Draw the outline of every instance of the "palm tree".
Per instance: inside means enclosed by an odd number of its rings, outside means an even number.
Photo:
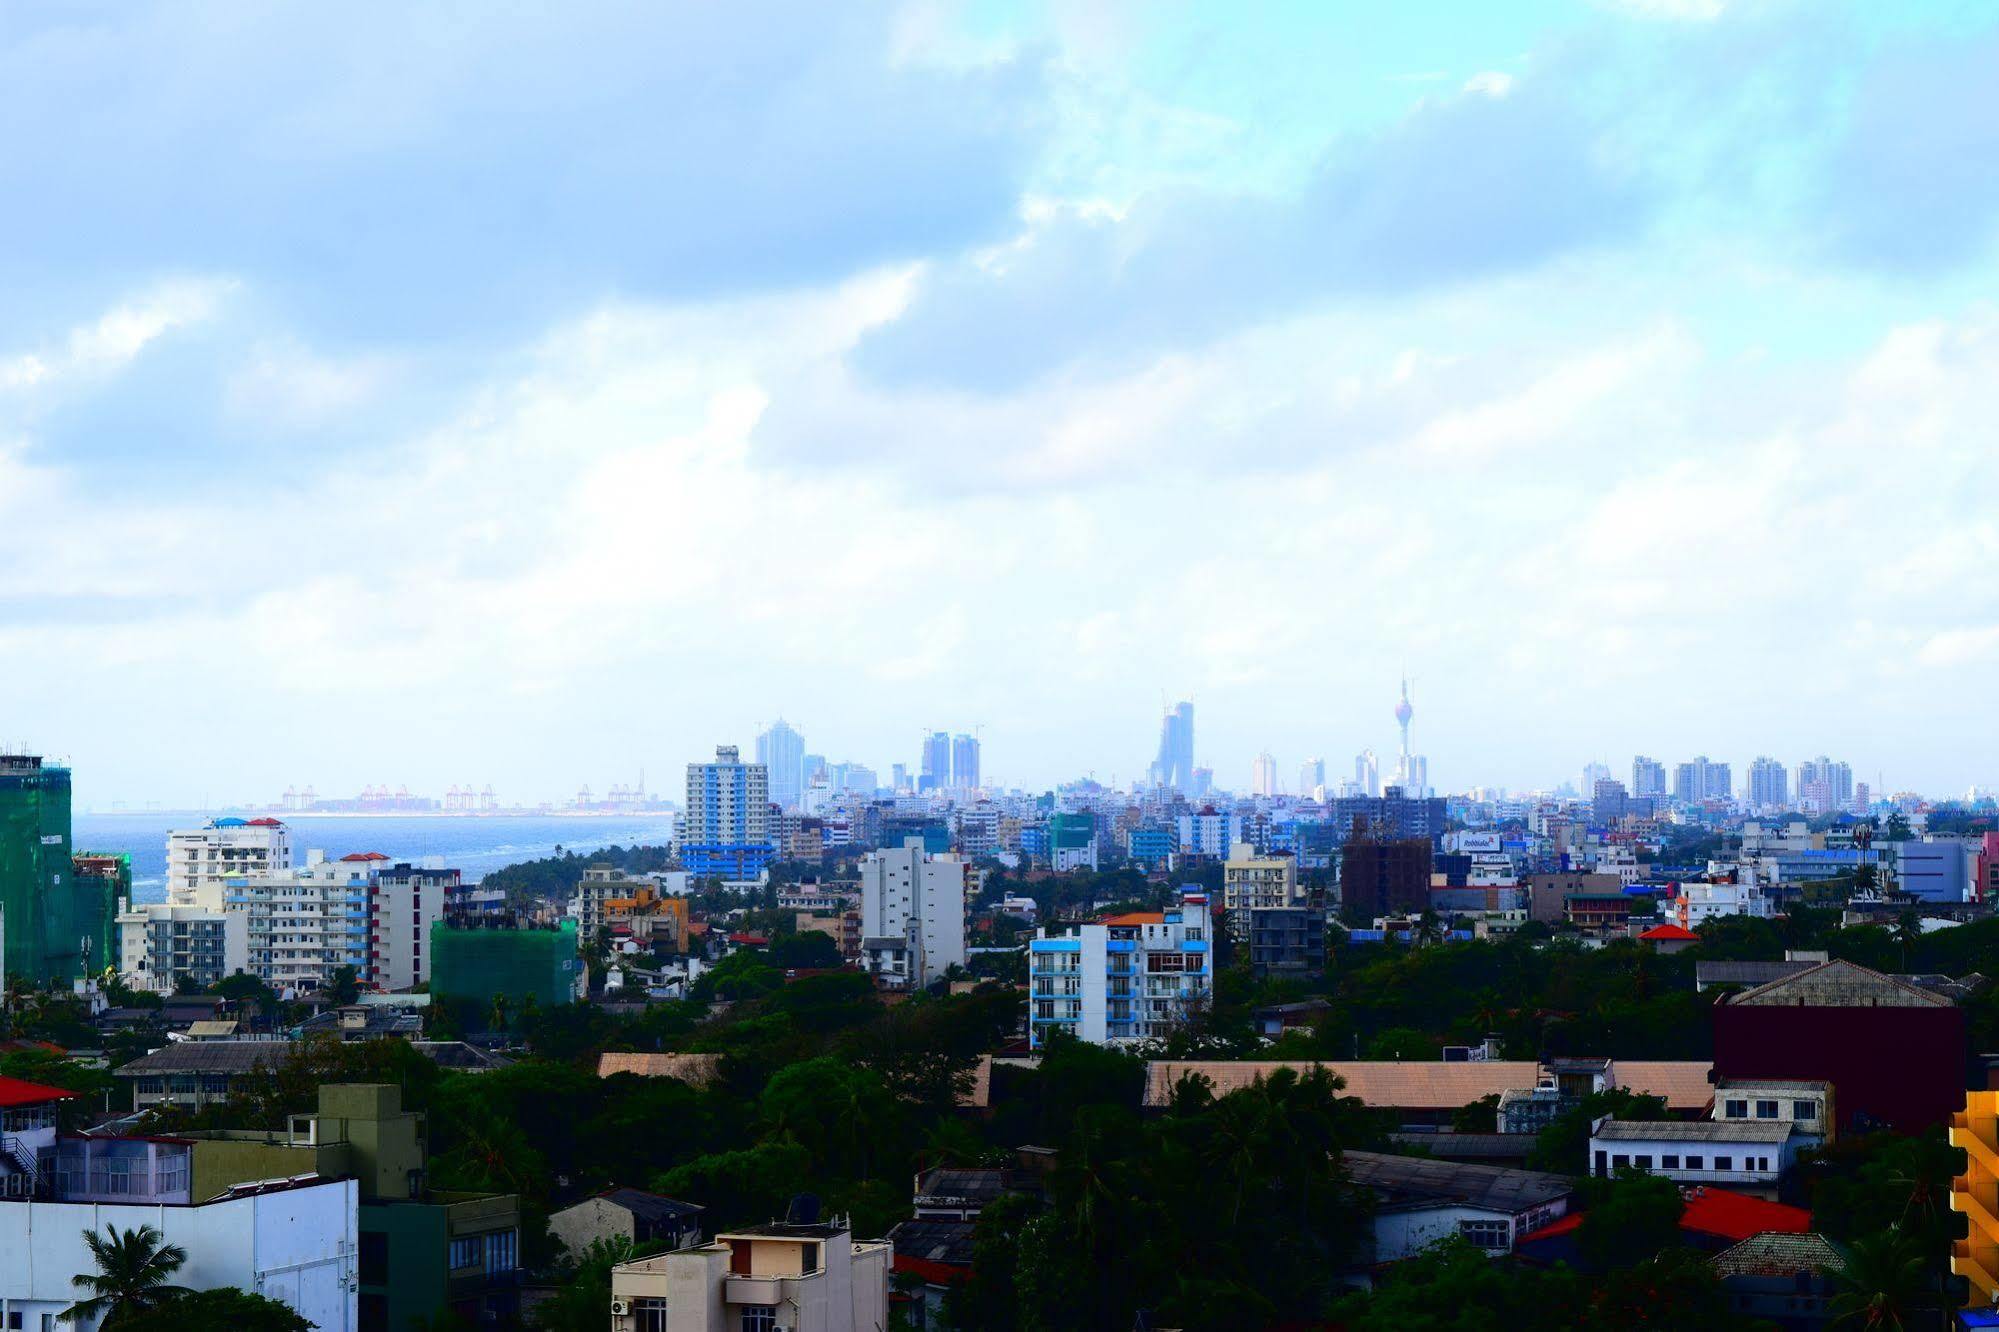
[[[1853,1242],[1844,1269],[1826,1272],[1839,1292],[1828,1305],[1831,1329],[1862,1329],[1866,1332],[1905,1332],[1916,1312],[1934,1305],[1921,1248],[1896,1231],[1885,1231]]]
[[[188,1260],[181,1246],[164,1244],[161,1232],[148,1225],[121,1231],[109,1224],[103,1237],[88,1229],[82,1233],[99,1270],[73,1276],[72,1286],[91,1293],[61,1314],[62,1321],[83,1324],[103,1315],[102,1329],[114,1329],[127,1316],[152,1309],[170,1299],[188,1293],[187,1288],[169,1284],[168,1279]]]

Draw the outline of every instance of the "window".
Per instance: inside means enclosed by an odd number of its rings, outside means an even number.
[[[359,1280],[362,1285],[386,1286],[389,1282],[388,1236],[383,1232],[363,1232],[359,1237]]]
[[[1607,1154],[1600,1150],[1595,1153],[1595,1173],[1600,1176],[1607,1174]]]
[[[517,1231],[509,1230],[487,1234],[486,1270],[490,1273],[501,1273],[513,1271],[517,1266]]]
[[[478,1267],[483,1255],[483,1236],[452,1239],[449,1254],[449,1271],[456,1272]]]
[[[1727,1118],[1734,1119],[1746,1118],[1748,1114],[1747,1100],[1730,1100],[1725,1103],[1725,1113]]]
[[[1756,1104],[1756,1118],[1761,1119],[1768,1119],[1773,1120],[1779,1117],[1780,1109],[1780,1103],[1775,1100],[1758,1100]]]
[[[1671,1170],[1680,1168],[1680,1157],[1676,1154],[1662,1154],[1660,1163],[1663,1170]]]
[[[1697,1155],[1688,1155],[1685,1159],[1685,1168],[1689,1170],[1700,1170],[1704,1168],[1704,1157]]]
[[[1792,1101],[1792,1117],[1794,1121],[1808,1122],[1817,1119],[1816,1108],[1811,1101]]]
[[[1733,1171],[1733,1158],[1729,1156],[1719,1156],[1715,1157],[1714,1169],[1718,1172]]]
[[[1467,1220],[1460,1222],[1460,1233],[1470,1243],[1484,1250],[1506,1251],[1510,1242],[1510,1226],[1505,1220]]]
[[[776,1332],[777,1324],[777,1306],[771,1305],[742,1305],[740,1332]]]
[[[1612,1165],[1614,1169],[1620,1169],[1627,1168],[1630,1163],[1630,1159],[1628,1155],[1624,1154],[1614,1154],[1612,1158]]]
[[[636,1332],[668,1332],[667,1311],[667,1300],[659,1297],[638,1297],[633,1304],[633,1314],[635,1321]]]

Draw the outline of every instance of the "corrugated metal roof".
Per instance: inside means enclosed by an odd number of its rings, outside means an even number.
[[[1519,1213],[1574,1193],[1574,1180],[1555,1174],[1427,1158],[1354,1151],[1342,1153],[1342,1162],[1353,1181],[1377,1194],[1384,1208],[1452,1202],[1510,1213]]]
[[[1603,1141],[1665,1141],[1731,1143],[1781,1143],[1792,1135],[1794,1128],[1787,1122],[1731,1121],[1625,1121],[1611,1120],[1600,1125],[1592,1136]]]

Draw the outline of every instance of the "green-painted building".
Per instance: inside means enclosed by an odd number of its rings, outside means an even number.
[[[38,983],[67,981],[82,975],[90,922],[84,918],[74,887],[71,860],[71,781],[69,769],[46,764],[36,756],[0,754],[0,933],[0,967],[6,979],[26,979]]]
[[[224,1131],[192,1132],[192,1197],[202,1199],[244,1182],[314,1173],[329,1178],[355,1178],[359,1183],[358,1324],[360,1332],[414,1332],[437,1323],[448,1310],[472,1327],[507,1323],[518,1314],[520,1208],[515,1195],[452,1193],[427,1188],[427,1138],[423,1114],[402,1109],[400,1087],[386,1084],[332,1084],[320,1086],[317,1114],[296,1116],[286,1132]]]
[[[120,943],[116,918],[122,904],[130,901],[132,894],[132,868],[129,854],[83,851],[72,856],[72,879],[77,900],[78,923],[85,950],[81,966],[85,974],[95,975],[120,965]]]
[[[431,991],[436,1000],[475,1020],[490,1011],[495,997],[504,996],[516,1012],[530,994],[541,1009],[571,1002],[580,966],[576,921],[565,920],[553,928],[505,924],[459,925],[436,922],[431,931]]]

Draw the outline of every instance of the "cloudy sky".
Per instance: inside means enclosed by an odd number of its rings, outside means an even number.
[[[271,799],[287,785],[483,783],[525,799],[647,775],[671,794],[676,766],[783,713],[833,759],[912,761],[920,728],[984,729],[989,773],[1018,784],[1141,773],[1164,697],[1196,700],[1199,757],[1236,785],[1266,747],[1290,782],[1303,758],[1391,748],[1397,675],[1416,677],[1416,734],[1438,785],[1554,785],[1592,759],[1845,755],[1867,780],[1943,793],[1999,783],[1999,79],[1999,13],[1990,6],[1702,0],[1436,5],[765,5],[13,4],[0,21],[0,738],[74,761],[81,801]]]

